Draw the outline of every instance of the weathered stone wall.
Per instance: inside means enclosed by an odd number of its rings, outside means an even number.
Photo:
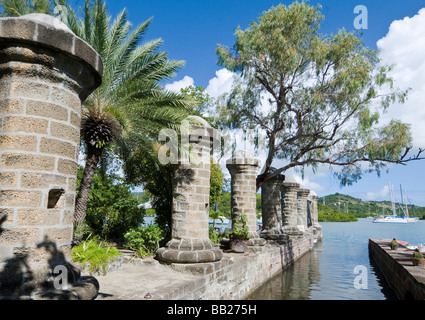
[[[199,278],[191,282],[187,282],[175,287],[168,287],[158,291],[152,292],[152,299],[173,300],[238,300],[246,298],[250,293],[306,253],[312,249],[313,245],[313,239],[311,235],[295,239],[287,245],[282,246],[269,244],[259,247],[254,247],[245,254],[239,254],[225,253],[221,261],[208,263],[194,264],[171,264],[171,267],[181,272],[199,276]]]
[[[20,18],[0,18],[0,228],[0,294],[19,294],[32,292],[45,288],[52,270],[57,265],[68,265],[70,282],[78,279],[78,272],[69,265],[72,236],[78,153],[79,153],[81,102],[101,83],[102,63],[97,53],[68,29],[58,29],[59,21],[51,17],[43,15],[30,15]]]

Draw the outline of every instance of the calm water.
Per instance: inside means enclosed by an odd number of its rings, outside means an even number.
[[[378,300],[395,299],[391,291],[387,289],[385,283],[381,282],[376,273],[376,269],[370,264],[368,249],[368,238],[385,239],[391,239],[395,237],[399,240],[407,241],[412,245],[425,243],[425,221],[419,221],[414,224],[380,224],[372,223],[372,219],[359,219],[359,221],[350,223],[336,223],[330,222],[322,223],[324,240],[316,244],[314,250],[304,256],[292,265],[266,283],[250,296],[249,299],[262,300]],[[356,281],[359,273],[354,273],[356,266],[360,266],[366,281],[362,282]],[[365,289],[355,289],[355,283],[360,283],[368,287]]]

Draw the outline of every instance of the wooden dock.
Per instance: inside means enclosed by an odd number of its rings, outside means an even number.
[[[396,250],[391,250],[390,246],[391,240],[387,239],[369,239],[369,254],[380,270],[391,288],[400,300],[425,300],[425,268],[420,266],[413,266],[411,259],[413,251],[408,249],[404,246],[400,245]]]

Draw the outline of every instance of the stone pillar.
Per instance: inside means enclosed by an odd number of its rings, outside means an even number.
[[[312,217],[313,227],[314,238],[318,240],[322,240],[322,228],[318,220],[318,198],[319,198],[315,192],[314,191],[310,191],[310,193],[309,197],[311,200],[311,213]]]
[[[304,186],[302,184],[298,190],[298,194],[297,217],[297,227],[299,231],[304,232],[307,230],[307,205],[308,197],[311,191]]]
[[[281,194],[281,186],[283,181],[285,177],[282,175],[279,175],[267,180],[263,183],[261,187],[262,191],[262,196],[261,200],[262,206],[262,216],[263,228],[261,232],[261,237],[267,239],[275,238],[275,236],[282,234],[282,217]]]
[[[17,18],[0,18],[0,296],[19,296],[32,294],[32,298],[93,298],[97,293],[97,281],[92,277],[90,284],[80,277],[80,272],[72,264],[70,252],[73,235],[73,218],[80,135],[81,104],[95,88],[101,84],[102,64],[100,57],[89,45],[76,36],[60,21],[50,16],[39,14],[33,14]],[[58,288],[53,286],[55,274],[68,280],[68,293],[45,293]]]
[[[247,226],[250,234],[250,238],[248,245],[265,245],[265,240],[259,237],[257,232],[256,205],[256,177],[258,173],[260,164],[260,160],[253,157],[253,155],[246,151],[238,151],[232,158],[227,161],[226,165],[231,175],[231,211],[232,225],[239,223],[241,214],[244,214],[247,219]]]
[[[209,205],[210,183],[210,155],[213,142],[220,139],[220,135],[218,131],[210,127],[194,126],[189,136],[189,143],[191,147],[196,147],[199,154],[199,158],[193,156],[193,148],[190,154],[190,159],[184,159],[180,157],[176,166],[173,187],[172,230],[172,239],[167,243],[165,247],[158,249],[156,255],[159,260],[170,263],[199,263],[219,261],[223,255],[222,251],[214,246],[209,239]]]
[[[281,186],[282,195],[283,217],[283,232],[286,234],[291,234],[298,233],[297,223],[298,217],[298,191],[301,185],[292,177],[286,177]]]

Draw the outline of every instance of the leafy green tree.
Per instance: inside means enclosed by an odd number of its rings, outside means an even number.
[[[334,206],[325,205],[320,203],[318,203],[318,221],[321,222],[351,222],[356,221],[358,220],[356,216],[342,212],[338,211]]]
[[[297,166],[301,171],[307,166],[317,168],[319,164],[329,164],[331,168],[339,167],[343,169],[335,173],[343,186],[357,181],[365,171],[379,171],[391,163],[400,164],[419,159],[422,149],[415,155],[409,155],[412,148],[412,139],[409,125],[396,120],[384,125],[379,124],[379,115],[387,110],[391,103],[405,100],[407,91],[395,90],[392,79],[388,76],[391,66],[380,66],[377,51],[367,48],[356,34],[343,29],[332,35],[324,35],[319,32],[321,23],[324,18],[320,11],[320,6],[311,6],[303,2],[295,2],[288,6],[279,5],[263,13],[258,22],[252,22],[246,30],[236,29],[236,42],[233,49],[221,45],[217,47],[218,63],[239,74],[228,98],[228,108],[225,116],[227,125],[233,128],[260,129],[266,140],[262,145],[266,146],[267,156],[263,169],[257,179],[257,187],[261,186],[264,180]],[[271,174],[270,167],[275,159],[285,160],[285,164]]]
[[[222,196],[223,183],[224,175],[221,170],[219,164],[215,163],[213,158],[211,158],[211,167],[210,188],[210,208],[213,209],[221,196]]]
[[[54,0],[55,5],[67,6],[66,17],[68,25],[75,34],[90,44],[101,56],[104,65],[103,84],[91,94],[83,105],[81,134],[86,150],[86,162],[85,169],[76,201],[75,218],[76,222],[85,220],[88,197],[95,170],[104,153],[114,151],[110,146],[115,145],[120,151],[121,155],[130,154],[136,149],[146,157],[153,157],[152,144],[160,129],[180,122],[191,102],[182,95],[167,91],[159,84],[164,80],[172,78],[183,65],[183,61],[168,60],[167,53],[158,51],[163,42],[159,39],[140,44],[152,18],[133,28],[127,18],[126,8],[121,12],[112,23],[107,13],[106,4],[101,0],[92,1],[84,0],[83,18],[78,18],[75,12],[69,5],[67,0]],[[124,160],[128,157],[122,156]]]

